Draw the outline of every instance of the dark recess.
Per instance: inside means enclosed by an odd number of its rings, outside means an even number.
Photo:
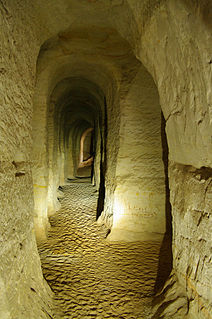
[[[158,268],[158,272],[156,281],[155,286],[155,294],[162,288],[169,276],[172,270],[172,218],[170,198],[169,180],[168,173],[168,159],[169,153],[167,140],[165,128],[166,126],[166,122],[164,118],[162,111],[161,114],[161,132],[162,154],[162,158],[164,165],[166,196],[165,210],[166,216],[166,232],[162,241],[160,250]]]
[[[98,219],[104,209],[105,191],[105,177],[107,166],[107,152],[106,148],[107,140],[107,128],[108,130],[107,123],[107,109],[106,100],[104,97],[104,128],[102,133],[102,127],[101,130],[101,152],[100,171],[100,181],[99,194],[97,206],[97,212],[96,219]]]

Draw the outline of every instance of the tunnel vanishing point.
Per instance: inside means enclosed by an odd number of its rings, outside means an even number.
[[[113,288],[109,293],[110,277],[102,292],[114,314],[96,310],[100,302],[94,293],[91,310],[79,315],[84,306],[80,302],[80,292],[77,306],[61,318],[120,318],[212,319],[212,2],[208,0],[76,0],[0,0],[0,54],[0,174],[1,178],[0,252],[0,319],[38,319],[59,318],[54,315],[54,291],[44,275],[38,250],[40,245],[47,242],[54,226],[51,222],[61,210],[63,189],[69,190],[68,199],[71,206],[74,189],[80,189],[76,202],[81,209],[85,191],[87,204],[93,195],[96,199],[95,220],[92,227],[96,229],[105,229],[107,234],[101,240],[100,255],[105,247],[122,256],[122,263],[128,255],[126,250],[120,254],[122,247],[129,249],[131,256],[135,248],[138,261],[143,258],[149,265],[149,276],[153,278],[148,291],[149,313],[141,311],[135,315],[122,312],[118,296],[115,304],[112,299]],[[137,270],[136,266],[127,269],[119,267],[123,274],[117,279],[120,285]],[[108,258],[104,257],[93,268],[94,277]],[[76,231],[74,240],[71,231],[65,235],[74,244],[77,240]],[[136,278],[131,294],[141,290]],[[65,262],[72,255],[68,253],[59,259]],[[103,280],[110,262],[100,276],[99,282]],[[70,277],[75,269],[74,260],[69,272]],[[98,261],[98,249],[93,257]],[[136,303],[143,302],[141,294]],[[84,180],[89,180],[89,186],[85,186]],[[147,257],[141,250],[145,246]],[[87,251],[82,250],[82,255],[86,257]],[[156,285],[157,278],[162,278],[160,283]],[[75,262],[81,258],[79,252]],[[71,283],[67,289],[75,288]],[[125,290],[123,294],[130,296]]]

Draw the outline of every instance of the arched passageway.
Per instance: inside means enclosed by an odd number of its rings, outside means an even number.
[[[1,185],[0,244],[1,258],[0,281],[0,317],[7,319],[45,319],[54,316],[52,312],[52,293],[43,277],[36,242],[47,250],[42,252],[42,263],[48,256],[64,266],[68,260],[73,265],[72,248],[77,250],[75,262],[89,265],[89,285],[95,268],[95,278],[102,279],[93,264],[82,255],[96,249],[105,261],[99,268],[107,273],[107,268],[119,259],[120,251],[126,256],[128,251],[131,255],[129,265],[117,262],[125,271],[118,273],[119,282],[129,298],[127,282],[141,291],[145,286],[145,277],[150,278],[134,260],[139,262],[148,261],[148,268],[151,275],[148,299],[143,303],[146,295],[136,295],[134,290],[127,302],[131,310],[136,301],[146,309],[147,313],[130,315],[146,318],[149,310],[154,318],[210,319],[212,311],[211,296],[211,242],[212,144],[211,136],[212,34],[212,6],[210,1],[174,0],[113,0],[92,0],[24,1],[0,0],[1,29],[0,98],[0,167]],[[60,234],[57,227],[65,216],[70,217],[75,201],[83,203],[83,190],[76,194],[81,135],[90,127],[94,128],[93,144],[94,158],[92,173],[92,186],[80,185],[78,189],[93,190],[85,200],[79,219],[79,226],[74,221],[67,239],[75,238],[74,243],[67,242],[71,255],[60,247],[66,245],[65,240],[58,241]],[[97,205],[93,219],[92,231],[87,233],[91,241],[85,250],[85,237],[77,242],[78,234],[87,224],[81,220],[85,208],[91,213],[87,205],[91,197]],[[154,300],[155,308],[148,307],[157,287],[162,284],[169,272],[164,263],[171,240],[173,251],[173,269],[161,292]],[[93,287],[117,286],[112,269],[102,286],[97,281]],[[49,244],[55,231],[62,256],[56,256],[56,248]],[[122,296],[123,310],[116,304],[121,312],[111,311],[118,316],[127,316]],[[137,265],[140,270],[137,282],[132,274]],[[110,317],[111,313],[107,302],[104,314]],[[149,247],[144,254],[138,255],[144,247]],[[79,314],[83,307],[79,304],[76,310]],[[131,247],[135,247],[135,255],[131,254]],[[91,318],[94,310],[88,307]],[[111,291],[105,290],[109,300]],[[107,256],[108,246],[112,255]],[[67,315],[74,317],[74,311]],[[164,117],[161,122],[161,109]]]
[[[125,239],[129,236],[135,239],[162,238],[166,230],[165,203],[165,184],[164,167],[162,159],[161,126],[161,114],[157,90],[150,75],[134,56],[128,43],[117,33],[113,30],[108,31],[108,40],[104,43],[104,47],[96,52],[96,47],[104,30],[94,30],[98,35],[93,44],[94,56],[87,66],[80,60],[71,62],[72,54],[69,58],[68,63],[55,54],[62,44],[70,48],[74,45],[65,31],[57,40],[53,39],[43,44],[38,62],[38,68],[37,91],[45,91],[45,79],[51,72],[58,73],[59,78],[54,77],[54,83],[52,91],[41,94],[35,92],[34,133],[34,155],[37,163],[34,170],[35,192],[35,208],[38,217],[36,223],[38,231],[45,233],[48,212],[57,210],[57,187],[64,184],[66,179],[76,176],[80,152],[80,139],[83,132],[90,127],[94,127],[95,156],[94,165],[94,181],[98,191],[100,186],[105,188],[104,203],[104,209],[98,221],[106,223],[108,227],[113,226],[110,236],[112,240]],[[87,47],[84,31],[79,28],[78,33],[79,41],[75,50],[79,45]],[[46,105],[36,100],[43,98],[46,93],[48,97]],[[46,120],[40,109],[41,103],[46,113]],[[111,41],[114,45],[114,53],[110,51]],[[58,70],[55,70],[55,59],[58,59]],[[36,158],[42,151],[44,156]],[[41,183],[43,188],[36,189]],[[66,73],[60,73],[65,67]],[[86,32],[94,32],[92,28]],[[39,67],[43,72],[39,75]],[[44,174],[39,174],[41,168]],[[49,55],[51,60],[46,62]],[[111,53],[106,55],[107,50]]]
[[[98,250],[98,264],[103,259],[102,272],[109,272],[112,278],[116,276],[121,280],[128,270],[125,262],[137,265],[140,270],[139,289],[133,283],[133,273],[123,281],[122,294],[132,294],[130,302],[125,308],[132,307],[130,315],[137,316],[133,309],[135,305],[136,293],[142,294],[143,301],[140,306],[145,308],[145,314],[151,313],[151,304],[153,296],[160,286],[162,287],[171,270],[171,230],[166,227],[167,222],[166,207],[167,192],[165,180],[167,175],[167,161],[168,151],[163,147],[161,111],[157,89],[152,78],[145,68],[135,57],[128,43],[114,30],[107,30],[107,39],[102,48],[98,46],[106,32],[101,29],[94,30],[98,35],[91,44],[92,58],[85,64],[85,52],[80,59],[67,53],[64,60],[57,53],[62,44],[71,50],[76,39],[72,39],[68,30],[55,39],[50,39],[42,45],[37,64],[38,68],[37,87],[34,98],[34,155],[37,162],[35,166],[33,176],[35,184],[34,192],[35,208],[37,216],[35,220],[38,242],[43,242],[40,247],[45,275],[53,290],[60,291],[72,298],[68,291],[60,286],[61,276],[57,272],[58,264],[65,253],[68,263],[63,273],[67,278],[72,271],[72,266],[68,261],[72,251],[76,249],[80,268],[81,263],[89,264],[86,271],[95,273],[95,265],[90,263],[91,256]],[[91,135],[88,143],[89,149],[88,154],[84,154],[85,139],[93,130],[93,149],[94,157],[92,179],[90,188],[78,178],[91,176],[91,171],[82,171],[84,160],[88,160],[90,156]],[[110,267],[106,261],[109,253],[115,258],[112,263],[121,255],[114,249],[113,245],[121,250],[125,256],[132,248],[136,253],[130,255],[128,260],[120,260],[118,267]],[[87,48],[86,38],[93,28],[84,31],[80,27],[77,32],[77,46]],[[79,318],[89,313],[91,306],[96,314],[98,314],[97,306],[89,298],[84,303],[84,312],[78,311]],[[53,85],[45,87],[45,80],[51,73],[55,74]],[[105,281],[100,286],[98,278],[92,285],[96,290],[107,289]],[[56,294],[57,305],[65,301],[60,293]],[[83,282],[84,274],[79,268],[78,282]],[[83,220],[88,212],[90,219],[87,226]],[[118,298],[119,293],[111,278],[111,284]],[[108,306],[113,299],[112,294],[108,293],[107,300]],[[68,302],[64,311],[71,315],[72,308],[68,310],[70,303]],[[45,181],[40,177],[39,166],[45,174]],[[107,312],[101,316],[115,315],[115,311]],[[44,158],[36,158],[36,154],[43,152]],[[148,261],[143,270],[142,260],[147,258]],[[42,104],[46,116],[45,120],[40,109]],[[65,190],[65,197],[61,200],[61,189]],[[149,276],[144,275],[146,268],[151,272]],[[99,226],[94,225],[96,214]],[[44,184],[37,193],[37,185]],[[55,248],[59,255],[59,260],[54,254]],[[67,237],[67,228],[70,235],[70,241]],[[59,248],[60,244],[67,247],[65,249]],[[75,239],[78,244],[71,247]],[[143,254],[143,259],[139,261],[139,255]],[[107,241],[112,244],[106,244],[105,239],[107,233]],[[111,53],[111,43],[115,46]],[[86,289],[84,294],[91,294]],[[48,229],[49,237],[45,239]],[[81,284],[76,288],[82,290]],[[55,59],[58,63],[55,70]],[[52,227],[48,226],[49,218]],[[79,301],[83,298],[80,292]],[[79,239],[74,237],[77,232]],[[123,269],[119,274],[118,268]],[[39,101],[41,97],[45,103]],[[148,290],[145,281],[148,281]]]

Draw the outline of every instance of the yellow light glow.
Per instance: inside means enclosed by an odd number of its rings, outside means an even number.
[[[122,202],[117,198],[116,197],[114,201],[113,216],[113,227],[117,227],[120,223],[120,220],[123,216],[125,212],[124,206],[123,202]]]

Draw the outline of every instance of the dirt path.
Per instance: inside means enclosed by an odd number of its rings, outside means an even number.
[[[48,241],[40,244],[39,249],[44,275],[55,294],[55,318],[101,318],[140,319],[149,318],[153,292],[157,275],[159,246],[158,242],[120,243],[112,244],[105,241],[107,230],[95,223],[96,215],[97,195],[93,186],[83,183],[75,183],[63,187],[64,197],[61,202],[63,207],[50,220],[52,227],[49,234]]]

